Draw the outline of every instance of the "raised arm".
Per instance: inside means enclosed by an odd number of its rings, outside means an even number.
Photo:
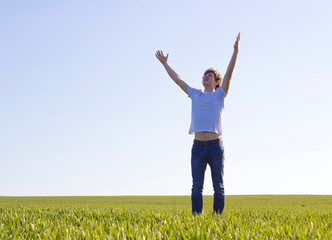
[[[233,71],[236,63],[238,52],[238,47],[240,39],[240,33],[238,33],[238,35],[234,45],[234,49],[232,57],[229,64],[226,72],[223,79],[222,83],[222,87],[226,94],[227,94],[230,86],[230,83],[232,76]]]
[[[174,81],[184,92],[188,94],[188,84],[182,80],[180,76],[172,69],[168,63],[168,58],[169,54],[168,53],[165,57],[161,50],[158,50],[156,53],[156,55],[157,59],[161,62],[169,75]]]

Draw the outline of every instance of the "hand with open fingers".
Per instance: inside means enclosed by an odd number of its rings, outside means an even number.
[[[166,57],[165,55],[164,57],[163,51],[159,50],[158,50],[155,55],[156,55],[157,58],[162,64],[167,63],[169,54],[167,53]]]
[[[240,39],[240,32],[239,32],[236,39],[234,46],[234,50],[238,51],[238,47]]]

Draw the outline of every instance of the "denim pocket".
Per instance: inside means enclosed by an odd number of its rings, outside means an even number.
[[[218,144],[220,149],[221,149],[222,153],[224,153],[224,148],[223,143],[221,140]]]

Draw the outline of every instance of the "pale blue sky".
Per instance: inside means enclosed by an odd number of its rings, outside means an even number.
[[[201,76],[208,67],[214,67],[224,74],[231,56],[236,35],[241,32],[238,61],[234,72],[223,118],[223,135],[226,159],[225,166],[225,194],[332,194],[332,105],[332,57],[331,1],[285,1],[201,1],[175,1],[16,1],[0,1],[0,192],[0,196],[63,195],[190,195],[191,187],[190,158],[193,136],[188,134],[190,119],[190,100],[169,77],[154,55],[157,49],[170,53],[169,63],[190,86],[202,89]],[[209,168],[207,168],[204,194],[213,194]]]

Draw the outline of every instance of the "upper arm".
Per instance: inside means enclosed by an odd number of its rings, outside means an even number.
[[[188,89],[189,85],[181,79],[178,79],[175,81],[180,88],[187,94],[188,94]]]
[[[227,94],[230,86],[231,76],[230,76],[227,74],[225,74],[225,75],[222,82],[222,86],[221,86],[225,93],[226,94]]]

